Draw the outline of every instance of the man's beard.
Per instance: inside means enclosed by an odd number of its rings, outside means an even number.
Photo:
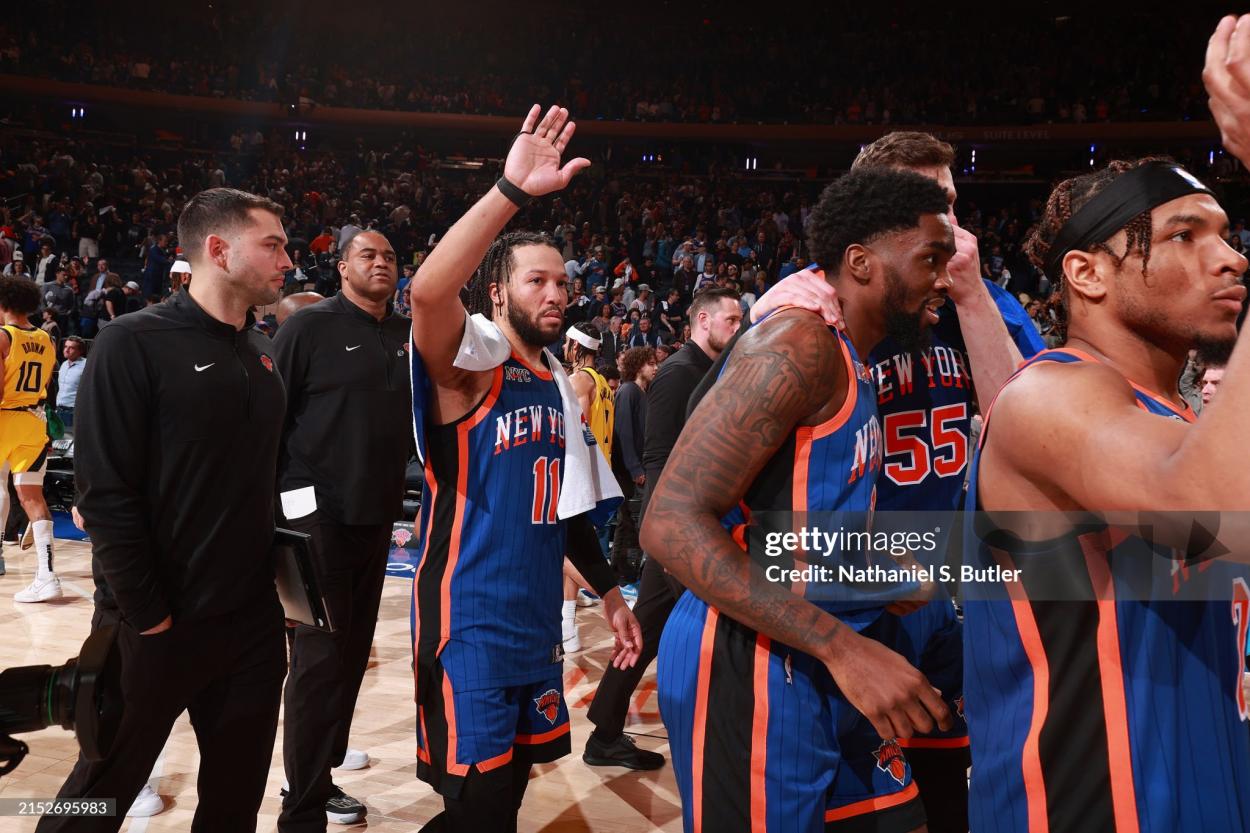
[[[536,347],[544,347],[556,340],[563,329],[563,314],[562,314],[560,326],[556,328],[555,332],[549,335],[537,324],[535,319],[528,318],[522,310],[509,299],[507,314],[508,323],[523,343]]]
[[[1219,367],[1226,365],[1236,344],[1236,339],[1224,339],[1216,340],[1199,336],[1196,340],[1197,358],[1206,367],[1214,366]]]
[[[924,316],[926,311],[923,306],[916,312],[908,312],[905,307],[907,292],[902,278],[896,270],[885,267],[886,289],[884,301],[884,320],[886,337],[892,340],[902,352],[914,352],[927,348],[931,342],[931,334],[928,327],[924,326]]]

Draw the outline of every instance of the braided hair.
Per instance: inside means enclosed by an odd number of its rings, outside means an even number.
[[[1115,160],[1099,171],[1062,181],[1051,193],[1042,217],[1030,232],[1023,244],[1023,250],[1036,267],[1043,269],[1059,232],[1072,216],[1120,175],[1148,163],[1173,160],[1160,156],[1152,156],[1130,161]],[[1111,256],[1118,268],[1134,253],[1141,254],[1143,275],[1147,275],[1152,233],[1151,210],[1145,210],[1123,226],[1127,237],[1127,245],[1123,255],[1116,255],[1105,242],[1093,243],[1087,251],[1102,251]],[[1062,274],[1049,276],[1066,296],[1066,284]]]
[[[520,246],[539,245],[554,246],[549,237],[542,233],[523,231],[513,231],[501,235],[491,244],[478,268],[466,286],[463,295],[464,304],[470,314],[480,313],[489,319],[493,319],[494,306],[491,301],[489,290],[490,285],[507,283],[510,279],[513,266],[513,250]]]

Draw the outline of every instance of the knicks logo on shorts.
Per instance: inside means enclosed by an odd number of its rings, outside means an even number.
[[[901,785],[905,783],[906,769],[906,762],[901,748],[895,739],[884,741],[873,754],[875,759],[877,768],[888,773]]]
[[[559,714],[559,707],[561,700],[561,696],[559,692],[554,689],[549,689],[534,700],[537,710],[553,725],[555,724]]]
[[[964,711],[964,698],[961,696],[954,701],[956,708],[958,716],[962,719],[966,719]]]

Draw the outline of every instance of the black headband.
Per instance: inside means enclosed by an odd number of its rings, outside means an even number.
[[[1069,251],[1086,249],[1092,245],[1109,239],[1138,215],[1159,205],[1189,194],[1202,193],[1215,195],[1191,174],[1174,163],[1160,161],[1147,163],[1121,174],[1073,215],[1060,230],[1052,245],[1045,264],[1045,272],[1053,280],[1062,280],[1062,260]]]

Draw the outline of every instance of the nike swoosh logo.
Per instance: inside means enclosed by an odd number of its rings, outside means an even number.
[[[362,345],[358,345],[351,347],[347,347],[345,348],[347,352],[351,352],[359,348]]]
[[[203,366],[196,364],[194,368],[196,372],[202,372],[215,365],[215,363],[211,363]]]

